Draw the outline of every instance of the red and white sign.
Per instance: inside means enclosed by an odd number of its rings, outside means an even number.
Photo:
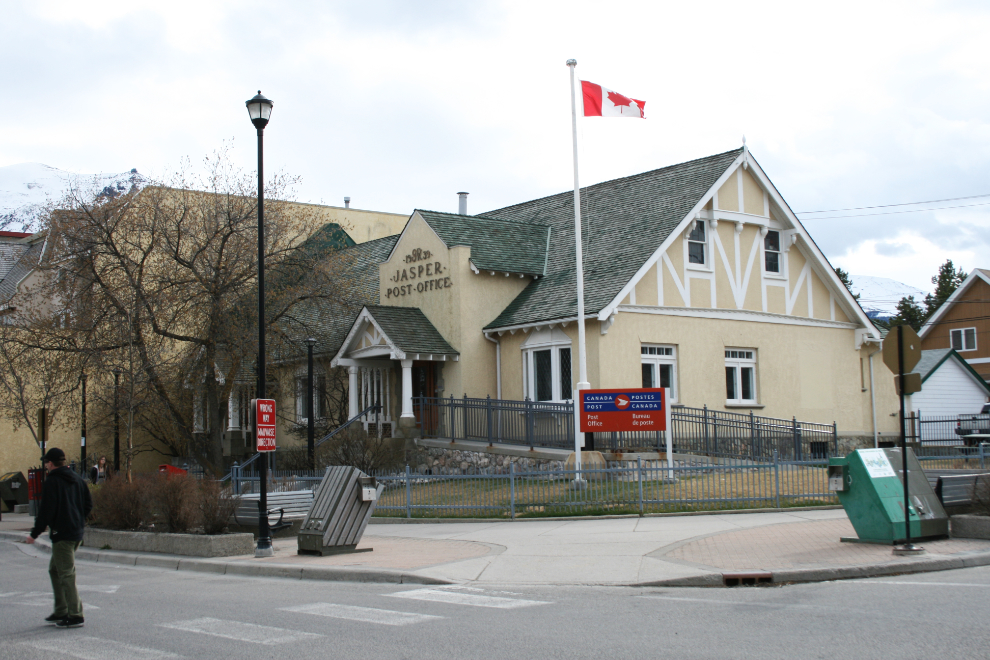
[[[603,87],[597,84],[581,80],[583,105],[583,116],[590,116],[640,118],[645,118],[645,101],[636,100]]]
[[[580,419],[580,432],[592,432],[662,431],[666,430],[667,403],[665,390],[661,388],[622,389],[620,390],[581,390],[579,415]]]
[[[256,447],[258,452],[275,451],[276,447],[276,403],[274,399],[253,399],[252,404],[255,420],[255,427]]]

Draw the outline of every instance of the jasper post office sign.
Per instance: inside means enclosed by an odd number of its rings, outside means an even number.
[[[443,275],[449,270],[439,262],[435,260],[430,251],[417,248],[406,255],[403,261],[407,266],[396,270],[388,279],[396,286],[386,286],[385,297],[389,298],[405,296],[414,292],[423,293],[450,288],[452,284],[449,275]]]

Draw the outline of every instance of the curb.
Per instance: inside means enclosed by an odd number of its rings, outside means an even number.
[[[648,587],[727,587],[726,579],[739,579],[748,577],[765,585],[777,585],[892,576],[909,574],[934,572],[990,565],[990,552],[975,552],[959,556],[929,557],[912,561],[901,561],[882,564],[836,567],[825,567],[802,569],[783,569],[774,571],[730,572],[718,572],[695,576],[629,584],[625,586]]]
[[[144,553],[139,554],[108,550],[100,550],[81,546],[76,553],[76,559],[105,564],[114,564],[247,577],[260,577],[371,583],[442,585],[455,583],[448,580],[423,576],[408,572],[383,569],[369,569],[327,566],[301,566],[271,563],[253,563],[229,562],[213,559],[198,559],[185,556]],[[22,542],[29,534],[18,532],[0,531],[0,541]],[[51,541],[39,538],[33,546],[42,552],[51,553]]]

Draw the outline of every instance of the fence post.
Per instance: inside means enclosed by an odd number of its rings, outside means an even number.
[[[801,460],[801,455],[800,438],[797,424],[796,417],[792,417],[792,432],[794,448],[794,460],[799,461]]]
[[[510,518],[514,520],[515,514],[515,494],[514,467],[515,463],[510,461]]]
[[[462,439],[467,441],[468,437],[468,409],[467,396],[465,392],[463,395],[462,411],[463,419],[463,435]]]
[[[838,456],[837,441],[837,424],[834,420],[832,429],[833,443],[833,447],[832,456]]]
[[[231,478],[232,490],[233,494],[238,495],[240,494],[240,468],[239,464],[236,460],[231,467]]]
[[[985,451],[984,447],[985,443],[981,442],[979,444],[979,449],[980,469],[984,469],[985,460],[984,462],[985,456]]]
[[[643,475],[642,456],[637,456],[638,470],[639,507],[640,515],[644,513],[643,481]]]
[[[754,415],[751,409],[749,413],[750,447],[750,453],[751,459],[755,459],[756,455],[757,455],[755,443],[755,424]]]
[[[407,518],[411,518],[411,492],[410,471],[410,467],[407,463],[405,473],[406,471],[406,493],[407,499],[406,506]]]
[[[533,433],[531,424],[532,420],[532,403],[528,396],[525,399],[525,406],[524,421],[526,429],[526,442],[532,450],[534,442]]]
[[[451,392],[449,405],[448,405],[450,421],[450,434],[452,444],[456,439],[456,409],[454,396]]]
[[[780,491],[779,468],[779,456],[778,451],[774,449],[773,455],[775,478],[775,490],[776,508],[780,509]]]
[[[493,428],[492,405],[492,401],[489,393],[486,400],[487,426],[487,437],[489,446],[491,446],[493,442]]]
[[[706,453],[710,453],[709,442],[708,415],[707,404],[704,404],[703,409],[703,426],[704,448]]]

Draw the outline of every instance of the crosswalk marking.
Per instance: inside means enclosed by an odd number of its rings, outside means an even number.
[[[314,603],[312,604],[280,608],[285,611],[302,613],[341,619],[396,626],[409,625],[437,619],[441,619],[445,617],[438,616],[346,605],[326,603]]]
[[[86,636],[78,636],[73,634],[65,637],[31,641],[23,644],[40,650],[62,654],[83,660],[158,660],[182,658],[182,656],[159,650],[135,646],[107,639],[102,639]]]
[[[426,588],[388,594],[393,597],[479,607],[509,609],[548,604],[548,602],[523,599],[498,597],[478,594],[476,589],[463,589],[456,587],[446,588]]]
[[[192,632],[196,632],[239,641],[270,645],[323,637],[318,634],[234,621],[223,620],[207,617],[197,619],[163,624],[157,624],[163,627]]]

